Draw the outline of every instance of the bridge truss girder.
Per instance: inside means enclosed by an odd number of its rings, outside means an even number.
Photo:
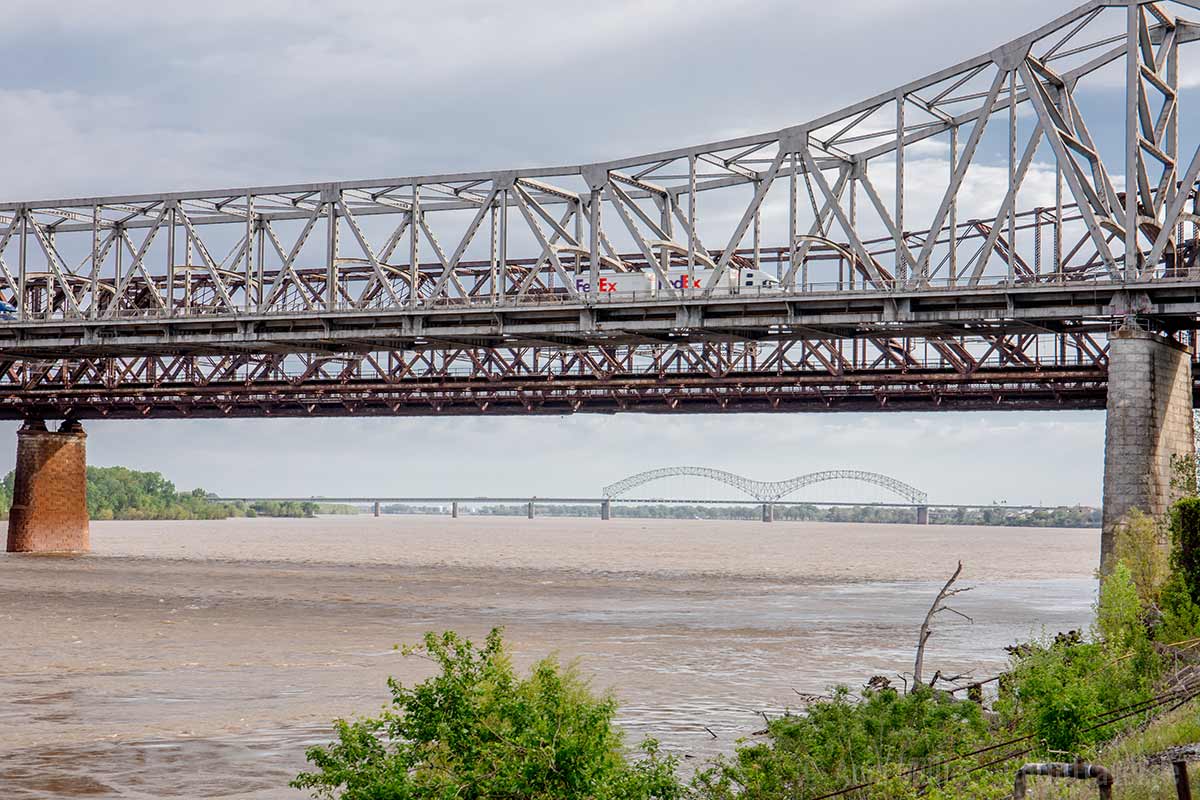
[[[98,416],[386,413],[466,413],[813,408],[1099,406],[1105,389],[1103,334],[1114,320],[1138,317],[1150,326],[1189,340],[1200,323],[1200,216],[1196,212],[1200,149],[1180,139],[1180,47],[1200,37],[1200,27],[1173,12],[1200,6],[1179,0],[1093,0],[1000,48],[828,114],[781,130],[605,162],[561,167],[0,204],[0,294],[15,301],[15,319],[0,326],[0,415],[47,413]],[[1085,95],[1108,68],[1124,68],[1126,151],[1116,162],[1094,139]],[[598,290],[600,272],[647,272],[662,284],[654,297],[605,298]],[[1053,171],[1054,202],[1021,208],[1034,168]],[[775,274],[781,289],[747,292],[740,276],[751,267]],[[983,184],[995,205],[965,215],[961,204]],[[937,202],[924,212],[909,201],[916,185],[936,187]],[[1009,156],[1000,182],[984,156],[999,145]],[[700,286],[683,290],[664,280],[682,270]]]
[[[1104,336],[1086,330],[1063,334],[1013,333],[955,336],[825,339],[791,337],[768,341],[719,341],[597,347],[443,348],[346,354],[239,353],[205,356],[134,356],[40,360],[0,359],[0,418],[36,416],[91,418],[489,414],[562,414],[580,412],[699,412],[801,410],[907,410],[1043,408],[1100,408],[1104,405],[1107,371],[1107,343]]]

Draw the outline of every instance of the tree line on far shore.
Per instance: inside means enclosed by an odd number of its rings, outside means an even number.
[[[357,513],[353,506],[331,506],[305,501],[219,501],[201,488],[182,492],[158,472],[144,472],[121,467],[91,467],[87,467],[87,502],[89,517],[94,520],[215,520],[236,517],[274,517],[297,518],[313,517],[318,513]],[[0,510],[6,519],[13,500],[15,473],[11,470],[0,483]]]

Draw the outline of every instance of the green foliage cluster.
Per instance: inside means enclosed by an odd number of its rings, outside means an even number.
[[[302,501],[275,501],[254,501],[248,504],[240,501],[232,505],[233,515],[243,515],[249,517],[265,516],[270,517],[297,518],[311,518],[318,512],[319,506],[316,502]]]
[[[1158,601],[1162,611],[1163,619],[1160,637],[1166,641],[1182,641],[1200,636],[1200,497],[1191,496],[1180,500],[1173,506],[1170,517],[1171,552],[1170,557],[1170,575],[1162,585]]]
[[[314,516],[320,509],[317,503],[292,501],[219,502],[202,489],[182,492],[158,472],[143,472],[121,467],[99,467],[89,466],[86,471],[88,516],[94,520],[208,520],[262,516],[298,518]],[[13,500],[15,472],[11,471],[0,482],[0,511],[6,519]]]
[[[190,492],[180,492],[158,472],[140,472],[121,467],[87,467],[87,503],[90,518],[98,520],[125,519],[146,519],[151,520],[174,519],[222,519],[231,515],[227,506],[210,501],[203,490],[197,489]]]
[[[930,764],[976,749],[989,741],[988,727],[978,704],[957,701],[925,687],[904,696],[893,689],[867,690],[856,700],[844,686],[835,690],[831,699],[812,704],[805,715],[786,715],[769,722],[765,741],[740,746],[732,758],[722,758],[696,774],[692,788],[696,796],[712,800],[814,797],[853,785],[884,780],[876,789],[885,797],[903,797],[918,790],[922,778],[913,766]]]
[[[1036,643],[1016,649],[1012,667],[995,707],[1007,729],[1035,736],[1035,740],[1051,750],[1075,753],[1105,741],[1142,721],[1138,715],[1104,725],[1103,714],[1150,699],[1160,666],[1142,617],[1142,607],[1128,567],[1120,563],[1104,581],[1097,609],[1096,626],[1090,641],[1063,636],[1049,642]]]
[[[576,670],[549,659],[536,664],[527,677],[518,676],[503,648],[499,632],[494,630],[480,649],[453,633],[427,635],[421,652],[440,666],[440,673],[410,688],[391,680],[392,708],[375,718],[336,722],[338,740],[327,746],[308,749],[307,756],[316,769],[299,775],[291,786],[312,791],[316,797],[349,800],[445,800],[452,798],[527,798],[531,800],[671,800],[683,797],[674,759],[660,757],[653,741],[644,742],[642,759],[629,761],[623,750],[621,735],[612,723],[617,705],[611,696],[594,696]]]

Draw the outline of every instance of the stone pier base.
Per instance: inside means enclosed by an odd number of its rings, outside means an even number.
[[[1101,552],[1102,569],[1108,569],[1115,549],[1115,529],[1133,507],[1153,516],[1162,516],[1181,493],[1172,488],[1173,461],[1195,454],[1193,434],[1191,358],[1187,349],[1172,340],[1139,330],[1119,330],[1110,334]]]
[[[532,500],[527,503],[527,515],[528,519],[535,519],[535,505]]]
[[[380,501],[375,501],[373,505],[373,513],[375,517],[381,517],[381,505]]]
[[[920,525],[929,525],[929,510],[927,506],[918,506],[916,510],[916,523]]]
[[[600,509],[600,517],[602,521],[607,521],[611,519],[611,499],[606,499],[602,501]]]
[[[459,514],[458,502],[454,500],[451,504],[451,514],[452,518],[458,518]]]
[[[41,420],[30,420],[17,432],[17,453],[13,502],[8,523],[7,551],[26,553],[73,553],[90,551],[89,524],[86,499],[86,434],[77,421],[65,421],[56,432],[49,431]]]
[[[761,514],[762,522],[767,523],[774,521],[774,513],[773,504],[769,503],[763,503],[761,509]]]

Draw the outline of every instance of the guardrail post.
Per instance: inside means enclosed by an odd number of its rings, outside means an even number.
[[[1172,762],[1178,800],[1192,800],[1192,796],[1186,762],[1181,760]]]

